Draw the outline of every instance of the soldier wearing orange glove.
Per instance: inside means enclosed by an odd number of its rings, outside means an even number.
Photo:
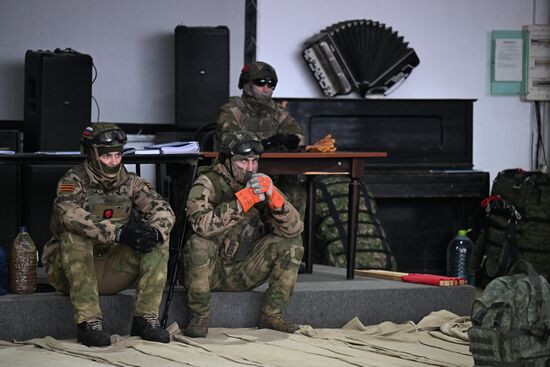
[[[233,132],[222,141],[218,159],[212,166],[199,168],[199,174],[190,191],[187,204],[188,220],[193,232],[185,245],[183,256],[187,304],[190,320],[183,334],[192,337],[205,337],[208,331],[211,291],[245,291],[253,289],[269,280],[269,285],[264,294],[258,326],[291,333],[297,330],[298,326],[286,320],[283,311],[294,288],[303,253],[302,239],[303,223],[297,210],[273,184],[269,176],[257,173],[259,159],[263,149],[260,139],[250,132]]]

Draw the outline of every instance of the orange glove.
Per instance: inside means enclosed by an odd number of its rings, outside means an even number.
[[[282,207],[284,203],[284,198],[273,184],[271,178],[264,174],[258,173],[260,174],[253,174],[251,179],[249,182],[254,191],[255,194],[260,195],[265,194],[267,197],[268,206],[272,209],[278,209]]]
[[[240,202],[244,212],[246,212],[252,208],[255,204],[260,202],[262,200],[259,195],[255,194],[253,189],[251,188],[245,188],[235,193],[236,198]]]
[[[273,192],[271,196],[268,196],[268,206],[273,210],[280,209],[283,205],[285,200],[284,198],[276,187],[274,187]]]

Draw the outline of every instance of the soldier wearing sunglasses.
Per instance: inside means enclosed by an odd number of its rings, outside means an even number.
[[[184,335],[192,337],[205,337],[208,331],[211,291],[244,291],[251,290],[268,281],[269,285],[263,296],[258,328],[267,328],[289,333],[298,330],[298,326],[286,320],[283,311],[294,288],[303,253],[302,238],[303,224],[297,211],[274,184],[269,176],[257,172],[259,159],[264,147],[260,140],[249,132],[234,132],[225,136],[219,149],[219,156],[212,166],[199,167],[199,175],[190,189],[187,205],[188,218],[192,233],[184,247],[183,256],[185,283],[187,291],[187,306],[190,319],[188,326],[184,330]]]
[[[167,202],[145,181],[135,174],[127,171],[122,163],[122,152],[127,139],[123,130],[113,123],[96,123],[86,127],[81,136],[81,150],[86,156],[84,163],[69,170],[59,181],[50,224],[53,237],[45,246],[42,258],[51,285],[58,291],[70,295],[77,327],[77,341],[88,346],[107,346],[111,344],[109,335],[103,328],[102,314],[99,303],[99,295],[114,294],[129,287],[136,281],[136,296],[131,334],[152,341],[168,343],[170,339],[168,332],[161,327],[157,316],[167,276],[169,236],[175,221],[174,213]]]
[[[281,151],[285,152],[297,150],[304,142],[301,126],[288,112],[285,108],[278,104],[271,98],[278,82],[278,78],[275,69],[267,63],[258,61],[244,66],[241,71],[238,86],[243,91],[241,97],[230,97],[227,103],[221,107],[217,121],[216,142],[221,142],[227,134],[238,131],[246,131],[254,134],[261,139],[265,151]],[[283,176],[274,178],[277,184],[299,211],[302,219],[304,217],[306,201],[306,192],[305,187],[297,176]]]

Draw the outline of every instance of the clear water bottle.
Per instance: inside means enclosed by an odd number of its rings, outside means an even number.
[[[37,284],[37,252],[36,247],[27,230],[26,226],[21,226],[19,229],[19,233],[15,239],[11,251],[9,273],[9,287],[11,292],[22,294],[31,293],[35,292]]]
[[[467,236],[468,230],[460,229],[458,233],[450,242],[447,249],[447,276],[460,277],[465,279],[469,285],[475,285],[475,281],[473,273],[470,271],[469,266],[470,258],[474,245],[470,238]]]
[[[0,244],[0,295],[7,293],[8,273],[8,263],[7,256],[2,246]]]

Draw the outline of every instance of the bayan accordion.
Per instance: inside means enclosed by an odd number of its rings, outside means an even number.
[[[419,59],[415,52],[396,31],[382,23],[366,19],[341,22],[331,25],[307,40],[302,54],[324,94],[329,97],[337,95],[349,94],[353,90],[357,90],[362,97],[382,95],[387,95],[391,88],[395,88],[410,75],[412,71],[419,63]]]

